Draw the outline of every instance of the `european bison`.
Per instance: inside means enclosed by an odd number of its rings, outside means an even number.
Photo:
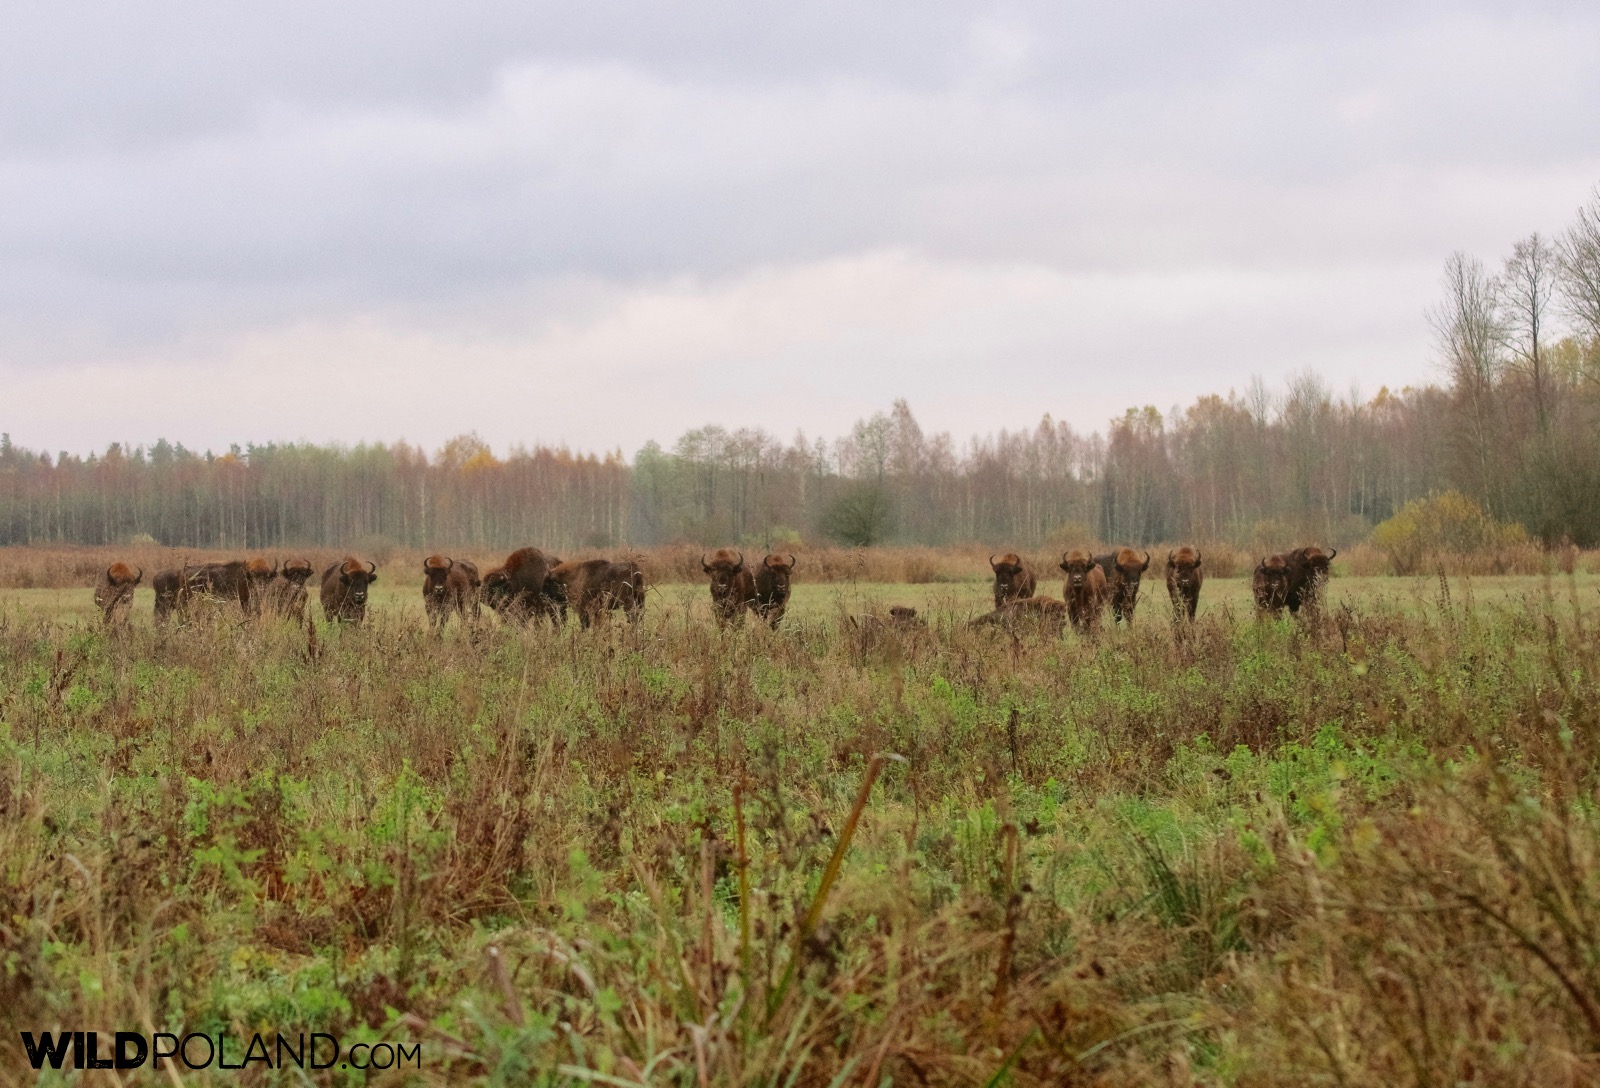
[[[1087,636],[1098,630],[1107,594],[1105,574],[1090,553],[1082,548],[1065,552],[1059,567],[1065,572],[1064,595],[1069,618],[1075,630]]]
[[[1030,627],[1050,633],[1059,638],[1063,632],[1068,619],[1068,603],[1047,597],[1035,596],[1009,601],[993,611],[971,621],[971,626],[996,625],[1011,630],[1021,627]]]
[[[292,619],[298,624],[304,620],[304,612],[308,596],[306,584],[314,572],[313,564],[307,559],[291,559],[282,564],[276,576],[266,587],[262,599],[263,613],[281,619]]]
[[[990,562],[994,577],[993,593],[995,610],[1002,609],[1008,602],[1034,597],[1037,581],[1035,572],[1029,563],[1014,552],[1009,552],[997,557],[991,555]]]
[[[326,618],[331,622],[337,621],[359,623],[364,620],[370,583],[376,580],[377,565],[370,561],[362,561],[354,557],[346,557],[343,561],[332,564],[323,572],[320,591],[320,602]]]
[[[480,590],[482,600],[505,618],[524,620],[536,615],[546,617],[559,626],[565,616],[565,600],[564,587],[549,580],[550,571],[562,562],[559,558],[547,555],[535,547],[525,547],[512,552],[503,564],[482,576]]]
[[[604,559],[560,563],[550,570],[548,577],[564,591],[565,600],[577,610],[582,627],[588,628],[613,609],[623,610],[632,622],[637,622],[642,615],[645,591],[642,571],[632,562],[614,563]]]
[[[258,616],[262,614],[265,598],[271,584],[277,576],[278,566],[276,562],[270,563],[263,558],[250,559],[246,564],[245,573],[248,584],[248,597],[246,608],[250,614]]]
[[[1320,547],[1308,546],[1293,550],[1284,556],[1288,570],[1289,583],[1286,600],[1291,614],[1297,614],[1303,606],[1309,611],[1313,611],[1320,606],[1326,583],[1330,575],[1331,560],[1337,555],[1337,548],[1325,554]]]
[[[1142,563],[1138,554],[1129,548],[1120,548],[1115,552],[1094,556],[1094,560],[1100,567],[1107,581],[1109,599],[1115,622],[1120,623],[1125,621],[1131,626],[1143,574],[1149,567],[1150,555],[1145,551]]]
[[[142,568],[135,569],[120,561],[112,564],[101,573],[97,580],[94,593],[95,604],[102,612],[103,623],[109,624],[126,620],[131,608],[135,589],[142,579]]]
[[[154,621],[159,624],[165,623],[180,606],[183,593],[183,575],[179,569],[169,569],[158,572],[153,578],[152,585],[155,594],[154,611]]]
[[[710,578],[713,615],[721,626],[741,622],[747,610],[757,608],[755,575],[745,567],[743,553],[729,548],[722,548],[712,554],[709,561],[702,555],[702,569]]]
[[[432,625],[442,630],[452,610],[459,616],[463,625],[479,616],[477,592],[481,583],[476,566],[467,560],[458,561],[442,555],[433,555],[425,559],[423,565],[424,575],[423,596],[426,613]]]
[[[1201,553],[1193,547],[1185,546],[1169,552],[1166,564],[1166,582],[1175,618],[1186,618],[1191,622],[1195,619],[1199,595],[1204,579],[1201,563]]]
[[[773,554],[767,554],[754,574],[756,613],[775,629],[783,618],[791,593],[791,575],[797,559],[791,554],[786,558]]]
[[[197,599],[220,604],[237,603],[244,614],[250,614],[251,579],[248,574],[246,561],[241,560],[209,563],[183,569],[179,600],[180,607]]]
[[[1288,600],[1290,577],[1287,561],[1283,555],[1271,555],[1262,558],[1253,572],[1252,589],[1257,617],[1269,615],[1275,618],[1280,615]]]

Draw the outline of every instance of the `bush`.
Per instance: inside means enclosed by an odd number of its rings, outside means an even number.
[[[1526,548],[1529,542],[1527,531],[1520,524],[1497,521],[1475,501],[1453,490],[1427,498],[1411,501],[1391,518],[1374,528],[1371,542],[1387,554],[1398,574],[1415,574],[1428,558],[1441,555],[1466,556]]]

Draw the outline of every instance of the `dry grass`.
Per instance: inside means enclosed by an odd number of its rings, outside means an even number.
[[[1134,630],[1058,642],[963,626],[960,607],[931,598],[926,629],[852,625],[853,594],[781,631],[716,629],[671,592],[658,595],[641,629],[426,631],[414,616],[381,610],[360,630],[244,625],[225,615],[160,632],[142,623],[112,634],[47,612],[0,613],[0,1069],[21,1069],[17,1031],[69,1026],[314,1030],[423,1042],[423,1083],[767,1085],[1526,1084],[1588,1084],[1600,1076],[1600,793],[1600,635],[1568,596],[1593,589],[1555,580],[1538,596],[1486,607],[1444,583],[1420,609],[1336,606],[1311,623],[1254,624],[1218,610],[1177,632],[1148,613]]]

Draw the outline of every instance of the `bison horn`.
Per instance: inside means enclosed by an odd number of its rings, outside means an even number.
[[[704,572],[708,573],[710,572],[710,568],[705,559],[705,553],[702,553],[702,568]]]
[[[1147,549],[1144,553],[1144,568],[1147,569],[1149,565],[1151,560],[1150,554]]]
[[[791,571],[797,562],[796,557],[792,553],[789,555]]]
[[[135,585],[139,584],[142,580],[142,567],[138,567],[140,568],[136,568],[137,572],[134,582]]]
[[[989,560],[992,569],[997,569],[993,554],[990,555]]]
[[[369,575],[375,575],[376,571],[376,564],[372,561],[368,561]]]
[[[738,554],[739,556],[739,567],[738,569],[742,570],[745,562],[741,549]]]
[[[1330,563],[1337,554],[1337,548],[1333,548],[1330,552],[1329,557]]]

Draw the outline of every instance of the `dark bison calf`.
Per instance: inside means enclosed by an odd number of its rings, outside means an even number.
[[[796,561],[792,554],[786,557],[768,553],[754,573],[755,605],[757,614],[775,629],[784,616],[791,593],[791,577]]]
[[[1069,618],[1075,630],[1087,636],[1098,630],[1107,594],[1105,574],[1090,553],[1082,548],[1065,552],[1060,567],[1065,573],[1064,595]]]
[[[365,615],[370,584],[376,580],[377,565],[370,561],[362,561],[354,557],[347,557],[342,561],[330,565],[323,574],[320,591],[320,602],[326,618],[331,622],[362,622]]]
[[[1166,583],[1175,618],[1195,620],[1199,596],[1204,579],[1201,563],[1201,553],[1193,547],[1185,546],[1169,552],[1166,564]]]
[[[713,615],[720,625],[742,622],[745,612],[757,608],[756,577],[745,565],[742,553],[726,547],[713,552],[709,561],[702,555],[702,569],[709,576]]]
[[[95,604],[102,612],[103,623],[109,624],[125,621],[131,609],[135,589],[142,579],[142,568],[135,569],[120,561],[112,564],[101,573],[97,580],[94,593]]]
[[[1287,561],[1283,555],[1271,555],[1262,558],[1252,574],[1252,590],[1257,617],[1270,616],[1275,618],[1280,616],[1288,600],[1290,577]]]
[[[1009,602],[1034,597],[1038,579],[1030,564],[1016,553],[1009,552],[997,557],[991,555],[990,562],[994,577],[993,593],[995,610],[1001,609]]]
[[[613,609],[623,611],[633,623],[642,617],[645,589],[642,571],[632,562],[615,563],[604,559],[560,563],[549,571],[549,580],[555,582],[564,593],[565,600],[577,610],[581,626],[587,629]]]
[[[1106,579],[1109,601],[1115,622],[1126,622],[1131,626],[1143,575],[1150,565],[1150,555],[1145,551],[1142,563],[1138,554],[1129,548],[1120,548],[1115,552],[1094,556],[1094,560],[1100,567]]]
[[[477,593],[481,582],[476,565],[464,560],[458,561],[442,555],[432,555],[423,561],[424,581],[422,590],[426,615],[434,627],[442,629],[453,610],[464,624],[479,617],[479,609]]]
[[[548,556],[536,547],[524,547],[512,552],[502,565],[482,575],[480,590],[481,599],[504,618],[524,621],[536,615],[546,617],[558,626],[565,618],[565,588],[549,579],[550,571],[562,561],[554,556]]]

